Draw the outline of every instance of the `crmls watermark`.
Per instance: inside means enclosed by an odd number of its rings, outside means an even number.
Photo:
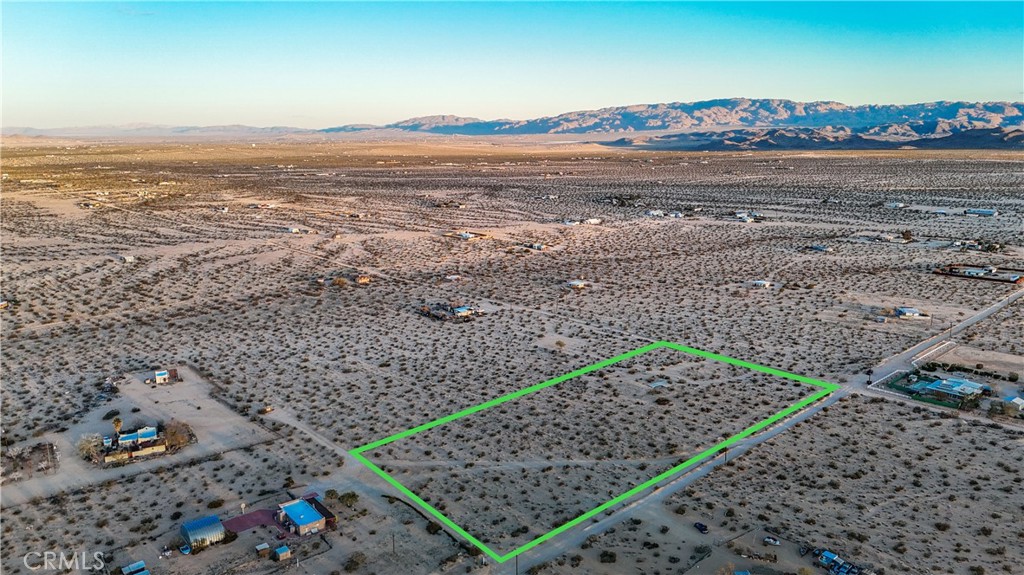
[[[97,552],[91,553],[83,552],[48,551],[42,552],[33,551],[25,554],[23,558],[24,565],[31,571],[83,571],[102,570],[105,566],[103,552]]]

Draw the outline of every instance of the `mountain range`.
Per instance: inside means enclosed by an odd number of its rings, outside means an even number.
[[[1024,149],[1024,102],[939,102],[903,105],[894,104],[853,106],[831,101],[799,102],[789,100],[734,98],[685,103],[644,104],[574,112],[526,120],[487,120],[449,115],[418,117],[384,125],[351,124],[319,129],[308,129],[287,127],[130,125],[56,129],[4,128],[3,135],[70,137],[131,137],[154,138],[196,137],[248,139],[356,134],[379,138],[391,134],[427,134],[476,136],[529,135],[573,135],[578,141],[593,139],[610,145],[659,149],[880,149],[898,147]],[[616,133],[627,137],[609,142]]]

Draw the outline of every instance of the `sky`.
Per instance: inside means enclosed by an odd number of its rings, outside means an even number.
[[[83,2],[43,3],[2,0],[2,125],[42,128],[128,124],[292,126],[318,128],[354,123],[382,124],[422,115],[451,114],[489,119],[524,119],[608,106],[737,97],[840,101],[849,104],[1024,100],[1024,2],[645,2],[414,2],[410,3],[302,2]]]

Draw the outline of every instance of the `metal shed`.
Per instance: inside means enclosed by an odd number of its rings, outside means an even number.
[[[218,516],[208,516],[184,523],[181,528],[180,532],[181,536],[186,542],[188,546],[194,549],[210,545],[218,542],[222,540],[226,537],[226,531]]]

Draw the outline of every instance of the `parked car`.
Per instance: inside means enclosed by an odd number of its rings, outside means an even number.
[[[709,529],[705,524],[698,522],[694,524],[694,526],[700,533],[705,534],[709,533]]]
[[[763,538],[763,545],[780,546],[781,542],[776,538],[769,536]]]

